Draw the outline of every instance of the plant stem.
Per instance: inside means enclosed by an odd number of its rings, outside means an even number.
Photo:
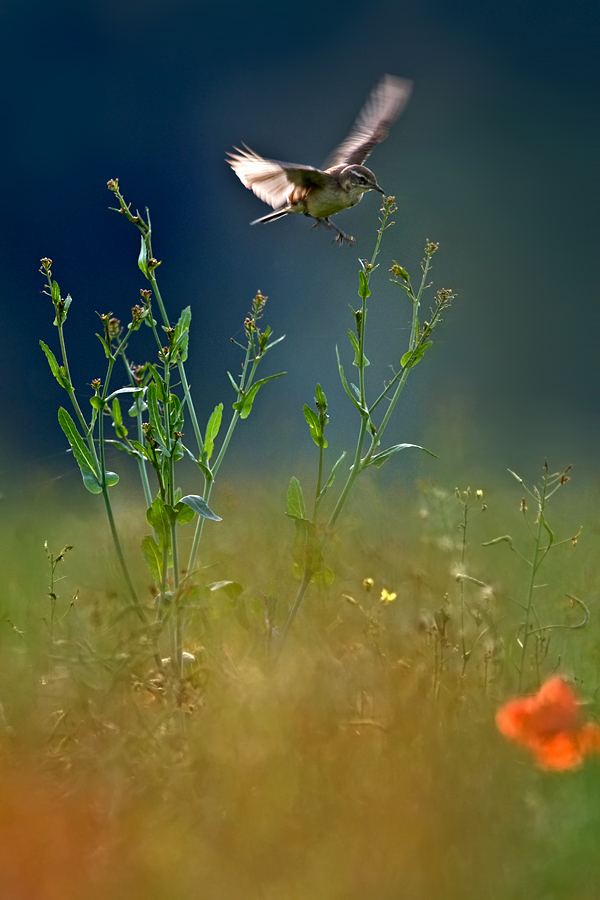
[[[529,630],[533,599],[533,593],[535,586],[535,580],[537,572],[545,555],[545,551],[540,546],[544,529],[544,509],[546,500],[547,480],[545,475],[543,483],[541,496],[537,497],[538,507],[538,526],[535,538],[535,546],[533,559],[531,563],[531,575],[529,583],[527,598],[525,605],[525,616],[523,626],[524,630],[522,643],[518,685],[518,691],[521,692],[522,688],[528,642],[530,634]]]
[[[234,410],[229,426],[217,457],[211,469],[212,478],[206,479],[203,498],[208,505],[216,476],[223,461],[236,426],[240,418],[239,410]],[[250,363],[252,346],[249,340],[242,369],[237,399],[241,400],[244,391],[251,387],[261,357],[255,357],[248,375],[248,368]],[[199,516],[198,519],[188,562],[188,572],[192,572],[195,566],[205,521],[204,517]]]
[[[305,568],[304,574],[296,596],[288,614],[287,618],[282,631],[276,654],[276,658],[280,655],[294,621],[299,610],[311,581],[312,573],[309,569]]]

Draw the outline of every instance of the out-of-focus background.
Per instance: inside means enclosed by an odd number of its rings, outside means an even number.
[[[374,277],[370,345],[381,364],[372,370],[378,386],[397,356],[409,315],[401,293],[386,280],[392,257],[416,273],[425,238],[442,243],[433,276],[437,287],[453,286],[459,297],[439,333],[443,341],[415,377],[394,437],[432,444],[435,451],[480,460],[492,471],[547,456],[558,466],[574,461],[595,473],[594,452],[599,434],[597,357],[600,310],[597,279],[600,122],[598,116],[600,9],[592,2],[450,0],[281,4],[272,2],[215,4],[186,0],[1,0],[0,55],[3,124],[0,258],[2,321],[3,491],[13,490],[15,466],[71,471],[55,412],[64,399],[37,344],[40,337],[57,350],[50,302],[42,294],[39,257],[50,256],[60,288],[74,297],[68,323],[71,364],[81,390],[104,371],[96,313],[111,311],[125,322],[144,282],[137,268],[138,238],[134,228],[111,211],[106,179],[117,177],[128,200],[151,209],[162,288],[172,316],[191,303],[193,336],[189,375],[204,417],[221,400],[234,400],[225,372],[239,369],[239,352],[229,339],[241,335],[243,318],[258,287],[269,296],[265,321],[286,338],[265,365],[289,374],[265,388],[228,465],[259,467],[311,448],[301,409],[320,380],[331,402],[332,432],[344,446],[353,432],[352,410],[338,385],[334,344],[347,356],[348,303],[357,303],[357,258],[372,254],[379,196],[372,194],[335,221],[358,239],[354,248],[332,246],[330,235],[298,216],[253,229],[248,222],[269,210],[239,182],[224,161],[226,151],[242,141],[265,156],[317,166],[345,135],[374,83],[386,72],[412,78],[416,87],[407,111],[369,161],[385,191],[398,198],[397,228],[386,236],[380,272]]]

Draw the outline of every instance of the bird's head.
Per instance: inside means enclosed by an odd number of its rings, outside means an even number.
[[[366,167],[361,165],[349,165],[344,168],[338,177],[341,185],[345,190],[359,195],[370,190],[375,190],[383,194],[383,190],[378,184],[374,173]]]

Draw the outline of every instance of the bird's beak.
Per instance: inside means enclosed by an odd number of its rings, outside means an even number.
[[[383,189],[376,183],[373,189],[383,194],[385,193]]]

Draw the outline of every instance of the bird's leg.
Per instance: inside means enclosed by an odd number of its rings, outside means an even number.
[[[327,218],[323,220],[327,225],[328,227],[332,228],[337,232],[337,236],[334,240],[334,242],[338,242],[341,246],[345,241],[350,247],[355,243],[355,239],[351,236],[347,235],[342,231],[333,223]]]
[[[338,242],[341,246],[345,240],[350,247],[355,243],[355,239],[351,236],[347,235],[338,228],[335,224],[331,222],[329,218],[316,218],[313,227],[314,229],[322,225],[324,227],[333,229],[337,232],[337,236],[334,240],[334,242]],[[308,217],[315,218],[305,212],[304,214]]]

